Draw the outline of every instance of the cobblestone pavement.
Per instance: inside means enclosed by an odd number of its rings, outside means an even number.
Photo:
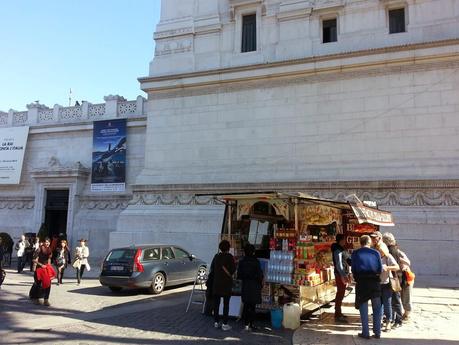
[[[230,321],[233,330],[225,332],[214,328],[212,319],[201,314],[199,306],[192,306],[189,312],[184,313],[191,287],[185,286],[168,290],[158,296],[149,295],[141,291],[123,291],[119,293],[112,293],[106,288],[100,286],[97,280],[87,280],[80,286],[76,286],[74,279],[64,280],[64,285],[52,287],[50,300],[52,304],[50,308],[32,305],[27,297],[33,279],[30,273],[19,275],[8,270],[8,276],[0,292],[0,344],[50,344],[77,345],[157,344],[179,345],[192,344],[291,344],[292,331],[272,331],[267,321],[261,321],[259,332],[244,332],[242,325],[234,320]]]
[[[303,324],[294,334],[293,341],[294,345],[330,345],[334,344],[345,345],[358,345],[362,344],[369,345],[377,344],[392,345],[459,345],[459,280],[455,278],[443,279],[434,276],[429,279],[421,278],[415,283],[412,319],[400,328],[394,329],[389,332],[382,332],[381,339],[364,340],[356,336],[361,331],[358,310],[354,309],[353,302],[355,297],[352,293],[344,301],[344,312],[349,318],[349,324],[335,324],[333,314],[334,308],[325,309],[319,317]]]

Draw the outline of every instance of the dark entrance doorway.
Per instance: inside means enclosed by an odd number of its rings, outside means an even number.
[[[68,212],[69,190],[47,190],[46,193],[45,220],[45,224],[48,231],[48,236],[52,238],[62,233],[64,238],[68,237],[67,236],[67,216]]]

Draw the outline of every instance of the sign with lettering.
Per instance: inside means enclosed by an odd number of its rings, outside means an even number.
[[[94,122],[93,137],[92,169],[91,184],[91,191],[98,192],[124,192],[126,179],[126,138],[127,134],[126,127],[126,119],[117,119]]]
[[[15,184],[19,184],[22,171],[23,161],[28,137],[29,127],[21,127],[0,128],[0,185]]]
[[[392,215],[390,212],[383,211],[366,206],[362,204],[351,204],[352,209],[359,223],[360,224],[364,223],[368,223],[383,226],[394,226]]]

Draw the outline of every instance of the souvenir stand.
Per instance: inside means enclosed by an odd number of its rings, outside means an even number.
[[[331,247],[337,233],[342,233],[346,235],[350,251],[362,233],[376,231],[379,225],[393,225],[391,214],[363,204],[359,202],[355,203],[343,202],[316,198],[303,193],[291,193],[267,192],[266,193],[232,194],[215,196],[218,200],[225,202],[226,206],[221,238],[229,240],[231,245],[231,252],[237,259],[243,255],[243,247],[247,242],[254,245],[264,273],[265,281],[262,292],[262,304],[257,307],[261,310],[269,310],[289,302],[299,303],[303,314],[313,311],[333,300],[336,292]],[[233,293],[238,294],[237,281]]]

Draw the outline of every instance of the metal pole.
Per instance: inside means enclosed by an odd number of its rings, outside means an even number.
[[[231,236],[232,228],[232,215],[233,211],[232,202],[229,202],[228,207],[228,236]]]
[[[297,232],[299,231],[299,227],[298,210],[298,200],[296,197],[294,200],[294,208],[295,224],[295,231]]]

